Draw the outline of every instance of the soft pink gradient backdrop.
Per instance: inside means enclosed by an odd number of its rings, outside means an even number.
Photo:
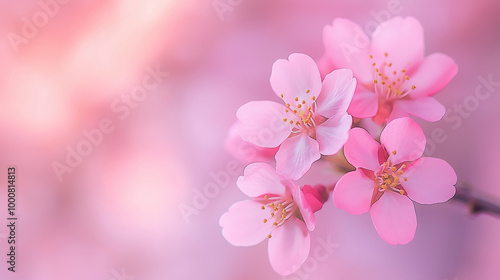
[[[138,280],[191,279],[409,279],[498,279],[500,272],[500,219],[486,215],[470,216],[465,206],[455,202],[431,206],[416,206],[419,223],[415,239],[406,246],[389,246],[376,233],[368,215],[352,216],[334,207],[330,200],[317,215],[317,228],[312,234],[312,250],[318,246],[318,240],[330,239],[338,245],[326,260],[298,275],[282,278],[272,271],[267,256],[266,244],[248,248],[233,247],[223,239],[218,222],[220,215],[233,203],[246,197],[234,185],[237,176],[231,175],[229,184],[187,223],[179,212],[179,205],[191,205],[196,191],[215,181],[210,174],[223,172],[235,159],[224,149],[224,142],[239,105],[251,100],[276,99],[269,84],[272,62],[295,52],[303,52],[318,60],[323,52],[322,29],[336,17],[348,18],[364,26],[377,18],[376,13],[387,8],[390,1],[353,1],[243,0],[221,21],[213,6],[213,0],[171,0],[121,1],[71,0],[31,39],[15,53],[7,37],[8,32],[20,33],[23,17],[32,17],[40,8],[37,1],[0,1],[0,144],[0,225],[7,222],[7,166],[17,166],[18,223],[17,273],[6,271],[7,227],[0,226],[0,279],[46,280],[73,279],[109,280],[124,271]],[[401,1],[399,16],[414,16],[420,20],[425,29],[426,53],[443,52],[455,58],[460,72],[437,98],[450,110],[474,94],[480,76],[500,82],[500,2],[493,0],[467,1]],[[448,139],[437,146],[432,156],[444,158],[456,169],[461,183],[499,197],[500,133],[500,86],[455,128],[455,122],[420,123],[428,137],[435,128],[443,128]],[[67,146],[73,147],[84,138],[82,131],[95,129],[103,118],[111,119],[115,127],[71,173],[64,174],[60,183],[50,165],[55,161],[64,162]],[[170,73],[123,121],[111,109],[112,103],[140,83],[147,74],[147,67],[157,67]],[[322,164],[315,164],[303,183],[335,182],[339,177]]]

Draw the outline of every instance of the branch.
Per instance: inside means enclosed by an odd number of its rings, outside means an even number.
[[[455,196],[451,199],[464,203],[468,206],[469,210],[472,214],[478,214],[482,212],[495,216],[500,219],[500,200],[497,198],[492,198],[491,195],[480,194],[476,191],[472,193],[471,189],[467,187],[458,187]],[[485,198],[488,197],[488,199]]]

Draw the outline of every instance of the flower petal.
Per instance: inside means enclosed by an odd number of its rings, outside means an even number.
[[[325,77],[320,95],[317,101],[317,113],[328,118],[337,114],[346,113],[352,99],[356,85],[356,79],[354,79],[352,71],[348,69],[336,69]]]
[[[237,117],[241,123],[238,128],[239,134],[243,140],[262,147],[271,148],[277,147],[279,145],[290,135],[291,131],[290,125],[282,120],[285,113],[285,106],[275,102],[269,101],[253,101],[245,104],[240,107],[237,112]]]
[[[283,180],[283,184],[287,186],[291,192],[293,199],[294,203],[298,206],[300,212],[309,231],[314,230],[315,226],[315,220],[314,213],[312,207],[308,202],[303,192],[299,186],[293,182],[289,180]]]
[[[309,169],[312,163],[320,158],[319,147],[317,141],[311,138],[306,133],[300,133],[299,135],[291,137],[284,141],[276,155],[276,169],[279,174],[289,179],[296,180],[302,177]]]
[[[349,131],[349,137],[347,141],[344,146],[344,153],[348,162],[357,168],[361,167],[373,171],[379,168],[380,164],[378,158],[378,152],[380,144],[373,139],[365,129],[359,128],[354,128]]]
[[[298,97],[299,101],[305,100],[309,106],[312,102],[311,96],[319,97],[318,96],[321,90],[321,77],[317,66],[313,59],[304,54],[294,53],[289,56],[288,60],[284,59],[277,60],[273,65],[270,81],[274,91],[280,98],[282,93],[285,103],[296,104],[295,98]]]
[[[352,124],[352,117],[346,113],[336,115],[316,127],[316,138],[319,145],[319,152],[324,155],[331,155],[336,153],[340,150],[347,140],[349,135],[349,130]]]
[[[307,202],[310,206],[313,212],[313,213],[318,211],[322,208],[324,203],[329,199],[329,194],[327,189],[322,185],[314,185],[316,186],[304,185],[302,191],[303,189],[304,196]]]
[[[409,82],[417,87],[409,94],[413,98],[428,96],[432,96],[442,90],[457,73],[458,67],[452,59],[446,55],[439,53],[433,53],[425,58],[415,73],[411,75]]]
[[[272,236],[269,240],[268,249],[269,259],[272,267],[277,273],[283,276],[291,274],[298,270],[302,264],[306,261],[310,251],[310,235],[304,223],[297,218],[293,216],[282,225],[278,227],[272,232]]]
[[[359,86],[354,94],[352,101],[348,109],[348,113],[353,116],[359,118],[367,118],[375,116],[378,110],[378,102],[377,95],[373,92],[361,89]]]
[[[389,154],[389,159],[393,161],[394,165],[406,161],[412,161],[422,156],[426,145],[426,138],[420,126],[410,118],[400,118],[392,121],[386,126],[381,135],[380,139],[382,144],[386,149]],[[396,154],[392,153],[396,150]]]
[[[224,144],[227,151],[234,157],[244,165],[246,165],[252,162],[265,162],[274,164],[275,162],[274,157],[278,149],[279,148],[264,148],[245,141],[241,138],[238,132],[238,128],[241,122],[237,121],[231,126],[227,137]]]
[[[327,54],[325,53],[320,59],[316,61],[318,68],[320,72],[321,77],[322,81],[326,76],[328,74],[334,70],[334,68]]]
[[[346,211],[353,215],[357,215],[365,213],[370,209],[371,201],[374,189],[374,181],[365,176],[361,170],[357,169],[356,171],[349,172],[342,176],[335,186],[333,193],[333,200],[336,206],[337,207]]]
[[[359,25],[349,20],[341,18],[338,18],[333,21],[333,24],[325,27],[323,31],[323,38],[326,54],[334,68],[347,68],[352,70],[359,83],[364,84],[370,82],[372,79],[372,70],[369,66],[370,64],[369,51],[370,41],[368,37],[364,32]]]
[[[377,202],[374,203],[370,211],[371,217],[376,230],[381,237],[388,243],[393,245],[400,244],[407,244],[413,239],[415,234],[417,223],[414,206],[411,200],[407,197],[398,193],[390,191],[386,191]]]
[[[410,114],[421,118],[427,121],[433,122],[438,121],[443,117],[446,111],[445,107],[439,102],[435,99],[431,97],[423,97],[416,99],[399,100],[394,103],[393,111],[392,112],[388,119],[388,123],[389,122],[396,118],[406,117]]]
[[[222,228],[222,233],[225,239],[234,246],[252,246],[257,244],[266,239],[269,233],[271,232],[273,225],[272,223],[262,223],[265,218],[269,219],[270,215],[269,211],[261,210],[261,204],[252,200],[246,200],[235,203],[231,206],[228,211],[221,216],[219,223]]]
[[[382,64],[383,62],[392,63],[392,68],[396,71],[417,65],[422,61],[424,54],[424,46],[423,29],[419,21],[412,17],[400,18],[402,17],[395,17],[382,23],[377,27],[372,36],[372,52],[375,62]],[[384,56],[387,52],[387,57]]]
[[[423,157],[414,162],[405,172],[403,176],[407,177],[407,181],[401,181],[402,185],[410,198],[416,202],[423,204],[430,204],[444,202],[450,199],[454,196],[456,190],[454,186],[457,181],[457,176],[454,170],[446,161],[437,158]]]
[[[281,196],[285,194],[286,188],[282,185],[281,180],[284,178],[278,175],[273,167],[266,163],[256,162],[258,163],[253,163],[247,166],[244,171],[244,176],[240,176],[237,181],[237,185],[242,192],[248,196],[253,198],[265,195],[266,194],[273,194]]]

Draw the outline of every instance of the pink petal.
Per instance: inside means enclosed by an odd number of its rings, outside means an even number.
[[[316,186],[304,185],[302,191],[303,189],[304,196],[307,202],[310,206],[313,213],[319,211],[322,207],[324,203],[328,200],[329,196],[328,190],[322,185],[314,185]]]
[[[269,211],[260,209],[262,204],[252,200],[246,200],[235,203],[231,206],[228,211],[221,216],[219,223],[222,228],[222,233],[226,240],[233,245],[238,246],[252,246],[257,244],[266,239],[269,233],[271,232],[273,225],[272,223],[263,223],[263,219],[269,219],[270,215]]]
[[[335,186],[332,197],[334,202],[337,207],[355,215],[366,213],[370,208],[372,196],[374,189],[374,181],[365,176],[361,170],[358,169],[354,171],[349,172],[342,176]]]
[[[452,198],[455,193],[455,189],[454,185],[457,181],[457,176],[454,170],[446,161],[437,158],[423,157],[414,162],[412,166],[407,169],[402,176],[407,177],[407,181],[401,180],[401,183],[410,198],[415,201],[422,204],[430,204],[444,202]]]
[[[420,126],[410,118],[400,118],[392,121],[388,124],[382,133],[380,139],[382,144],[386,149],[389,154],[389,159],[393,161],[394,165],[406,161],[412,161],[422,156],[426,145],[426,138]],[[394,156],[393,151],[397,151]]]
[[[373,139],[365,129],[359,128],[354,128],[349,131],[349,137],[347,141],[344,146],[344,153],[348,162],[357,168],[361,167],[373,171],[380,167],[380,164],[378,158],[378,152],[380,144]]]
[[[337,18],[333,22],[332,26],[326,26],[323,31],[323,38],[326,54],[329,58],[334,68],[347,68],[352,70],[359,83],[363,84],[372,81],[372,70],[370,67],[369,49],[370,41],[368,37],[361,28],[360,26],[349,20],[341,18]]]
[[[339,69],[333,71],[325,77],[320,95],[317,101],[317,113],[328,118],[337,114],[346,113],[351,102],[356,85],[356,79],[354,79],[352,71],[348,69]]]
[[[280,59],[274,63],[270,80],[272,88],[279,97],[283,93],[283,98],[287,103],[294,104],[296,103],[295,98],[298,97],[300,102],[304,99],[308,105],[312,103],[312,96],[318,97],[321,90],[321,77],[317,66],[313,59],[304,54],[294,53],[289,56],[288,60]]]
[[[238,132],[242,139],[246,141],[262,147],[271,148],[276,147],[282,143],[291,133],[291,125],[282,121],[286,107],[278,103],[270,101],[253,101],[245,104],[240,107],[237,112],[237,117],[241,123],[238,128]]]
[[[353,116],[359,118],[366,118],[373,117],[377,113],[378,107],[378,102],[377,95],[373,92],[362,89],[359,86],[354,94],[352,101],[348,109],[348,113]]]
[[[388,243],[392,245],[409,243],[414,237],[416,229],[417,223],[414,206],[412,202],[408,197],[392,191],[386,191],[377,202],[374,203],[370,211],[371,217],[376,230],[381,237]]]
[[[403,18],[399,17],[395,17],[380,24],[374,32],[372,36],[372,52],[374,59],[378,64],[382,64],[383,62],[392,63],[392,68],[398,71],[402,69],[408,69],[413,66],[418,64],[422,61],[424,53],[424,46],[423,29],[419,21],[414,18],[410,17]],[[385,53],[388,53],[387,57],[385,57]]]
[[[286,190],[285,186],[282,185],[281,181],[284,178],[276,173],[275,169],[266,163],[256,162],[258,163],[253,163],[247,166],[244,171],[244,176],[240,176],[237,181],[237,185],[242,192],[248,196],[253,198],[265,195],[266,194],[274,194],[280,196],[284,195]]]
[[[298,185],[293,182],[289,180],[283,180],[283,184],[287,186],[291,192],[294,202],[298,207],[300,212],[309,231],[314,230],[315,226],[315,220],[314,213],[312,207],[308,202],[305,197],[303,192]]]
[[[272,232],[272,236],[269,240],[268,249],[269,259],[272,267],[277,273],[283,276],[291,274],[298,270],[308,257],[310,249],[310,235],[304,223],[297,218],[293,216],[282,225],[277,228]]]
[[[225,147],[228,152],[239,161],[244,165],[246,165],[252,162],[265,162],[274,164],[274,157],[278,149],[279,148],[264,148],[245,141],[241,138],[238,132],[238,128],[241,122],[236,121],[231,127],[225,141]]]
[[[336,115],[316,127],[316,139],[319,145],[319,152],[324,155],[331,155],[336,153],[340,150],[347,140],[349,135],[349,130],[352,124],[352,117],[346,113],[342,114]]]
[[[415,73],[410,76],[410,83],[417,87],[409,94],[413,98],[427,96],[431,96],[442,90],[457,73],[458,67],[452,59],[446,55],[439,53],[433,53],[425,58]]]
[[[433,122],[438,121],[443,117],[446,111],[445,107],[435,99],[431,97],[423,97],[413,100],[409,99],[405,100],[397,100],[394,104],[393,110],[391,114],[388,119],[388,123],[395,118],[406,117],[410,114],[421,118],[427,121]]]
[[[279,174],[289,179],[296,180],[302,177],[309,169],[312,163],[320,158],[319,147],[317,142],[304,133],[300,133],[300,134],[289,138],[284,141],[276,155],[276,169]]]
[[[321,77],[322,81],[326,76],[328,74],[334,70],[334,68],[327,54],[325,53],[320,59],[316,61],[317,65],[318,68],[320,72]]]

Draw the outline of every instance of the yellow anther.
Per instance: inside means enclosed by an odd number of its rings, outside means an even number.
[[[374,71],[379,72],[379,69],[377,68],[374,69],[376,70]]]
[[[267,221],[269,220],[265,219],[264,218],[263,223],[267,223]]]
[[[405,173],[404,172],[403,170],[399,170],[399,172],[397,172],[401,175]]]
[[[309,88],[307,91],[306,89],[306,93],[309,93],[310,92]]]
[[[371,59],[374,57],[370,54],[369,57]]]
[[[283,118],[283,122],[287,122],[287,118]]]
[[[301,108],[302,106],[303,105],[299,104],[298,103],[297,108]]]
[[[293,113],[296,114],[297,112],[296,108],[295,110],[294,108]]]
[[[292,124],[293,124],[293,120],[290,120],[289,123]]]
[[[397,169],[397,168],[393,166],[392,168],[391,166],[391,170],[395,172]]]
[[[314,101],[316,98],[317,97],[313,96],[310,98]]]
[[[286,103],[286,107],[290,107],[290,103]]]
[[[377,63],[372,63],[372,66],[375,66],[376,64]]]
[[[280,97],[283,98],[285,96],[282,94],[280,94]]]
[[[382,76],[383,75],[380,71],[378,74],[378,76]]]
[[[393,74],[396,75],[397,73],[397,71],[393,71]]]
[[[405,180],[403,181],[407,181],[408,180],[407,177],[402,178]]]
[[[265,206],[261,206],[261,209],[264,210],[265,210]]]
[[[282,209],[282,213],[286,213],[286,210],[284,209]]]
[[[392,151],[393,156],[394,155],[398,154],[397,153],[396,150]]]
[[[274,212],[272,212],[271,215],[271,217],[274,217]]]
[[[385,85],[385,81],[381,81],[381,84],[384,85]]]
[[[273,236],[270,234],[266,237],[271,238]]]
[[[300,99],[297,97],[296,96],[294,100],[297,101]]]
[[[392,65],[392,63],[390,63],[389,62],[388,67],[391,67]]]
[[[276,226],[279,224],[276,222],[274,222],[273,225]]]
[[[302,104],[305,104],[307,102],[304,100],[303,99]]]
[[[378,82],[375,78],[373,81],[373,83],[377,83]]]
[[[387,57],[388,55],[387,51],[386,53],[385,51],[384,56]]]
[[[415,90],[416,86],[414,85],[412,85],[411,88],[413,90]]]
[[[409,80],[409,76],[407,75],[405,75],[404,78],[405,80]]]
[[[405,193],[405,191],[401,189],[400,188],[399,193],[402,195],[406,194]]]

